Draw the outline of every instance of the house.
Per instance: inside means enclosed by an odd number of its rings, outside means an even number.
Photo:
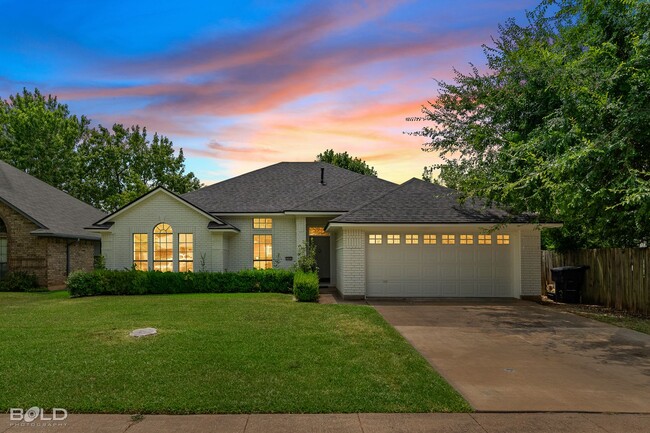
[[[527,217],[513,216],[502,210],[468,202],[461,204],[453,190],[414,179],[400,185],[319,162],[282,162],[179,196],[163,188],[156,188],[115,212],[98,220],[89,229],[101,235],[103,253],[108,268],[117,269],[131,268],[167,271],[235,271],[251,268],[289,268],[296,262],[299,245],[309,239],[317,245],[317,259],[322,283],[334,287],[345,297],[520,297],[540,295],[540,226]]]
[[[69,272],[76,269],[92,270],[95,256],[100,254],[100,236],[83,229],[106,214],[0,160],[0,278],[9,272],[23,271],[36,275],[41,285],[51,287],[63,285]]]

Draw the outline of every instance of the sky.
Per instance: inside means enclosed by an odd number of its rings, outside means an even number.
[[[187,169],[207,185],[280,161],[313,161],[321,151],[329,148],[365,159],[385,179],[399,183],[422,174],[423,167],[439,162],[438,155],[421,151],[425,138],[405,134],[422,128],[426,123],[405,121],[407,117],[420,115],[421,106],[437,97],[436,80],[452,80],[454,68],[468,72],[470,62],[482,67],[485,61],[481,46],[497,35],[498,25],[511,16],[522,21],[526,9],[533,8],[538,1],[492,0],[344,0],[314,1],[263,0],[233,1],[217,0],[170,2],[160,0],[116,1],[71,0],[61,1],[0,0],[3,18],[0,28],[0,97],[4,98],[25,88],[55,95],[76,114],[84,114],[97,123],[109,126],[114,123],[137,124],[169,137],[185,153]]]

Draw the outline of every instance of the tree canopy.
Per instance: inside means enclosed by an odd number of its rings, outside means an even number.
[[[10,96],[9,100],[0,100],[0,159],[100,209],[111,211],[125,204],[159,184],[178,194],[184,193],[200,188],[200,183],[193,173],[185,173],[185,161],[182,149],[176,155],[172,143],[167,137],[156,134],[150,139],[145,128],[138,126],[127,127],[116,123],[110,129],[100,125],[91,129],[89,119],[84,116],[78,117],[70,113],[68,106],[57,101],[56,97],[50,95],[46,97],[37,90],[33,92],[24,89],[22,93]]]
[[[546,0],[527,14],[528,23],[520,25],[511,19],[501,26],[491,46],[483,46],[488,65],[484,71],[472,65],[469,74],[456,70],[453,82],[438,82],[440,90],[437,98],[423,107],[423,116],[409,120],[427,121],[427,125],[414,134],[428,138],[424,150],[440,152],[444,163],[432,167],[440,172],[440,181],[471,196],[480,196],[508,206],[514,211],[537,212],[543,219],[564,222],[564,228],[546,234],[545,243],[551,248],[622,246],[633,246],[650,239],[650,220],[650,2],[639,0]]]
[[[317,161],[324,162],[343,168],[362,174],[377,177],[377,173],[374,167],[369,166],[365,161],[359,158],[350,156],[347,151],[342,153],[338,153],[331,149],[327,149],[327,150],[317,155]]]

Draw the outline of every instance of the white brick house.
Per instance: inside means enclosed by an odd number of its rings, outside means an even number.
[[[180,196],[159,187],[96,223],[89,229],[100,234],[107,267],[114,269],[132,268],[171,271],[235,271],[252,268],[289,268],[295,263],[300,245],[307,240],[315,242],[322,283],[337,288],[344,297],[507,297],[540,296],[540,225],[525,216],[513,216],[502,210],[458,201],[455,191],[413,179],[401,185],[351,172],[328,164],[316,163],[280,163]]]

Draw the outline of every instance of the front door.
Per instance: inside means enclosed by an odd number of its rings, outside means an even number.
[[[316,247],[316,259],[317,265],[319,269],[319,276],[321,281],[329,282],[330,278],[330,237],[324,236],[310,236],[310,241],[313,242]]]

